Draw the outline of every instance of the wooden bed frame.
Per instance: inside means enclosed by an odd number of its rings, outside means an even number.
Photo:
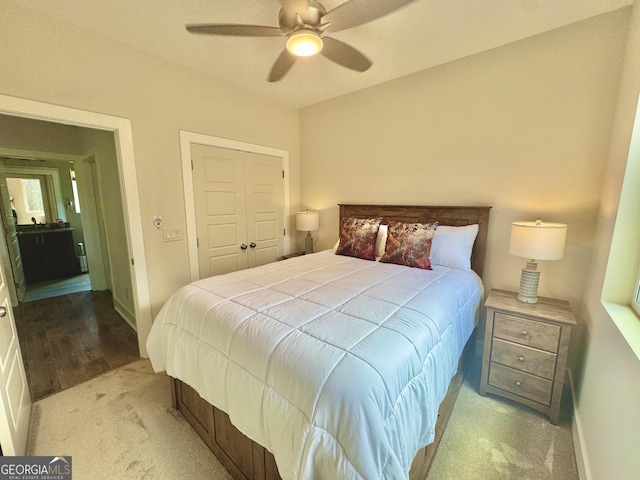
[[[281,480],[273,455],[260,445],[246,437],[232,425],[227,414],[202,399],[194,389],[177,379],[172,378],[171,389],[173,406],[179,410],[235,480]],[[472,268],[481,278],[484,267],[490,206],[457,207],[447,206],[356,205],[340,204],[340,218],[373,218],[382,216],[384,225],[390,220],[412,223],[418,222],[423,223],[438,221],[440,225],[460,226],[474,224],[479,224],[479,229],[472,255]],[[411,466],[410,480],[425,480],[463,382],[465,372],[472,360],[476,335],[475,330],[464,350],[458,365],[458,370],[451,382],[447,393],[440,406],[434,441],[430,444],[418,451]]]

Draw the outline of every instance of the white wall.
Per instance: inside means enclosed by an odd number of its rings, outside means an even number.
[[[153,316],[172,292],[189,281],[186,241],[164,243],[161,231],[152,229],[153,215],[162,215],[166,228],[181,228],[186,232],[181,170],[179,131],[183,130],[287,150],[290,154],[291,209],[295,213],[299,204],[299,118],[297,110],[246,92],[220,81],[76,27],[59,22],[8,0],[2,7],[3,26],[0,30],[0,44],[2,48],[2,67],[0,71],[0,93],[85,110],[123,117],[131,120],[152,312]]]

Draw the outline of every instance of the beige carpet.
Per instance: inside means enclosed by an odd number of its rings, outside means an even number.
[[[578,480],[571,429],[571,399],[566,388],[558,426],[552,425],[544,415],[509,400],[493,396],[482,397],[478,394],[479,378],[479,369],[472,369],[466,377],[428,476],[429,480]]]
[[[147,360],[141,360],[41,400],[33,404],[27,454],[32,455],[72,456],[73,478],[79,480],[180,480],[185,479],[230,480],[231,478],[182,416],[171,405],[168,376],[154,374]]]
[[[169,384],[167,376],[154,374],[148,361],[141,360],[34,403],[28,449],[29,455],[71,455],[73,459],[73,478],[80,480],[153,480],[179,480],[185,479],[227,480],[231,479],[202,441],[170,403]],[[568,407],[563,413],[560,426],[552,426],[543,416],[524,407],[493,397],[480,398],[475,387],[476,376],[471,374],[462,389],[427,480],[546,480],[577,480]]]

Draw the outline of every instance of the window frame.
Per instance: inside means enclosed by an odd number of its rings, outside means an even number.
[[[639,268],[633,293],[630,304],[637,314],[640,315],[640,268]]]

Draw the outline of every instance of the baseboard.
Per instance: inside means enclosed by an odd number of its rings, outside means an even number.
[[[133,329],[137,332],[137,324],[135,318],[135,314],[132,312],[121,302],[113,295],[113,300],[114,308]]]
[[[570,388],[572,405],[573,406],[572,431],[572,435],[576,460],[577,469],[580,480],[591,480],[591,476],[587,454],[585,446],[583,431],[579,411],[576,407],[576,400],[577,398],[572,373],[570,369],[567,369],[567,374]]]

